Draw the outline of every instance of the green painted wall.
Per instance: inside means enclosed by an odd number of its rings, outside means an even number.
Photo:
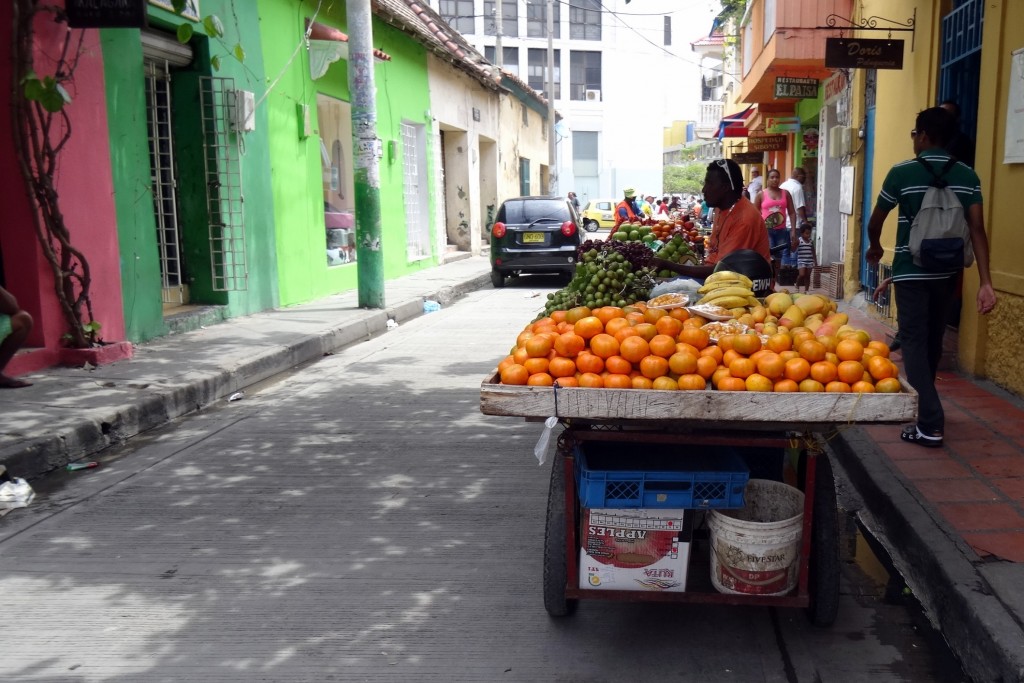
[[[264,109],[257,110],[255,131],[245,134],[241,160],[248,276],[244,291],[216,292],[211,287],[209,235],[198,84],[199,76],[208,75],[234,79],[234,87],[253,91],[258,100],[265,89],[256,6],[233,3],[229,0],[204,0],[201,6],[204,14],[217,14],[225,26],[225,37],[213,42],[198,30],[191,43],[196,55],[191,66],[172,73],[175,151],[179,185],[178,192],[185,274],[191,290],[192,303],[226,305],[228,316],[248,315],[277,305],[277,271],[268,139],[268,120]],[[142,56],[138,30],[103,30],[103,42],[110,138],[120,242],[126,325],[129,340],[140,341],[165,333],[150,177]],[[150,26],[172,33],[183,20],[166,11],[149,6]],[[248,55],[243,65],[229,55],[232,47],[240,42]],[[221,69],[214,73],[210,63],[211,52],[221,57]]]
[[[300,10],[292,0],[258,0],[264,63],[271,78],[280,77],[263,106],[271,127],[269,143],[272,174],[281,305],[304,302],[357,287],[356,264],[327,266],[323,206],[321,157],[317,117],[317,92],[350,102],[346,60],[333,63],[325,75],[316,81],[310,79],[308,51],[301,49],[291,58],[305,31],[305,19],[313,16],[318,3],[306,0]],[[407,261],[400,124],[403,119],[427,125],[428,141],[427,168],[432,169],[429,120],[426,115],[430,108],[425,49],[407,35],[373,19],[373,45],[393,56],[392,62],[376,62],[375,75],[377,91],[378,131],[386,152],[380,162],[380,191],[385,280],[438,264],[437,253],[430,259],[413,262]],[[341,3],[322,6],[316,21],[345,30],[345,6]],[[300,136],[298,105],[308,105],[314,132],[309,138]],[[392,162],[387,153],[389,141],[395,141],[396,153]],[[437,234],[431,209],[431,235]],[[431,186],[429,197],[437,194]]]
[[[101,30],[101,42],[104,55],[107,110],[110,132],[110,152],[121,266],[122,298],[127,339],[138,342],[164,334],[166,330],[162,317],[161,288],[156,230],[150,180],[147,123],[143,82],[142,50],[138,31],[119,29]]]

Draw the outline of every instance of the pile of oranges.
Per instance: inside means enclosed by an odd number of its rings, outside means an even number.
[[[518,336],[513,351],[498,364],[502,384],[515,385],[674,390],[705,390],[709,384],[719,391],[733,391],[899,393],[898,367],[889,359],[889,347],[883,342],[871,340],[863,331],[850,331],[839,337],[817,337],[808,328],[781,329],[765,341],[755,332],[720,337],[714,345],[703,326],[708,321],[679,308],[667,311],[638,304],[624,307],[578,308],[554,312],[529,324]]]

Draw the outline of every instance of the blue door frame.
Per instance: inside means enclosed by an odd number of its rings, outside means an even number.
[[[875,112],[873,93],[868,102],[865,115],[865,136],[864,141],[865,155],[862,188],[862,211],[860,263],[860,280],[863,289],[872,288],[876,287],[877,271],[866,262],[866,252],[870,243],[868,233],[868,225],[874,204],[874,196],[872,179],[873,159],[873,148],[875,125]]]

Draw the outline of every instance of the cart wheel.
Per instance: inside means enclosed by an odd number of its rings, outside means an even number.
[[[544,548],[544,567],[543,580],[544,604],[547,611],[553,617],[567,616],[575,611],[578,601],[566,599],[566,589],[568,579],[566,537],[565,483],[564,456],[561,451],[557,450],[552,465],[547,508]]]
[[[809,566],[809,583],[810,605],[807,609],[809,618],[815,626],[824,627],[832,625],[838,614],[840,584],[839,532],[836,494],[832,468],[827,456],[822,452],[817,455],[815,475],[812,525],[811,554]]]

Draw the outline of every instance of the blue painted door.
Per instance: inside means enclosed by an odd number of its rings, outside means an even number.
[[[862,185],[861,236],[860,281],[863,288],[872,291],[876,285],[877,269],[869,265],[866,260],[865,255],[870,242],[868,236],[868,225],[875,198],[872,180],[874,131],[875,127],[875,70],[868,70],[866,75],[865,102],[866,106],[864,147],[865,151],[865,159]]]

